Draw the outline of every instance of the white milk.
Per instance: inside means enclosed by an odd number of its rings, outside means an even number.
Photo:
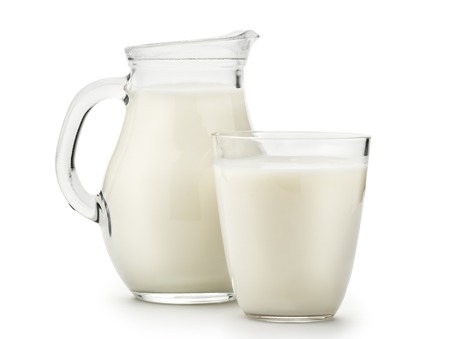
[[[358,235],[366,177],[366,164],[335,159],[291,159],[280,162],[274,158],[255,158],[244,160],[221,160],[215,167],[222,229],[229,268],[238,302],[243,311],[249,314],[288,316],[334,315],[344,296],[351,273]]]
[[[226,266],[219,224],[212,166],[211,143],[211,133],[221,130],[249,129],[242,90],[210,86],[210,88],[187,89],[177,88],[136,90],[131,92],[123,129],[118,144],[107,171],[103,192],[110,212],[111,236],[107,225],[103,225],[103,233],[111,259],[126,285],[134,292],[174,293],[205,292],[231,292],[231,285]]]

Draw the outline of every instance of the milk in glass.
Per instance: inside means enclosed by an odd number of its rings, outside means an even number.
[[[351,273],[356,246],[364,196],[367,165],[362,160],[331,158],[279,158],[262,156],[243,159],[219,159],[215,166],[219,208],[229,268],[238,303],[245,313],[288,316],[334,315],[344,296]]]

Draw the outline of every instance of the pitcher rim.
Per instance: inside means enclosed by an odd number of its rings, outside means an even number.
[[[193,44],[205,42],[223,41],[232,40],[256,39],[260,36],[252,30],[241,30],[237,31],[234,31],[228,34],[221,36],[213,38],[196,39],[173,41],[151,43],[128,46],[125,48],[125,52],[127,53],[132,50],[138,48],[147,48],[168,46],[172,45],[189,44]]]
[[[211,38],[164,42],[152,43],[129,46],[125,48],[125,53],[129,61],[150,60],[246,60],[248,51],[254,40],[258,39],[259,35],[252,30],[237,30],[222,36]],[[177,54],[181,49],[176,48],[179,46],[182,48],[186,46],[197,45],[201,48],[209,47],[214,48],[220,47],[220,45],[215,46],[215,44],[225,43],[243,40],[250,41],[241,50],[247,50],[247,52],[236,52],[237,56],[218,56],[213,53],[213,55],[201,56],[201,52],[199,56],[185,55],[181,52],[179,57]],[[163,52],[166,47],[168,52],[166,57]],[[161,48],[161,52],[157,50]]]

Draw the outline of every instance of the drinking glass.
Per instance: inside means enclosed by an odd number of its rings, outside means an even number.
[[[248,317],[272,322],[304,322],[330,319],[334,316],[344,297],[351,274],[357,243],[366,184],[370,136],[346,133],[267,132],[244,131],[213,134],[214,158],[214,167],[221,227],[228,268],[236,298],[240,307]]]

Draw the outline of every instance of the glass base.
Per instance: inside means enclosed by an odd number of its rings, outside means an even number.
[[[332,319],[334,315],[330,314],[331,315],[324,315],[302,316],[278,316],[262,315],[245,313],[247,317],[257,320],[262,321],[268,322],[287,323],[306,323],[323,321]]]
[[[148,302],[164,304],[192,305],[199,304],[203,304],[222,303],[231,301],[235,300],[234,294],[230,292],[208,293],[152,293],[132,292],[137,299]]]

